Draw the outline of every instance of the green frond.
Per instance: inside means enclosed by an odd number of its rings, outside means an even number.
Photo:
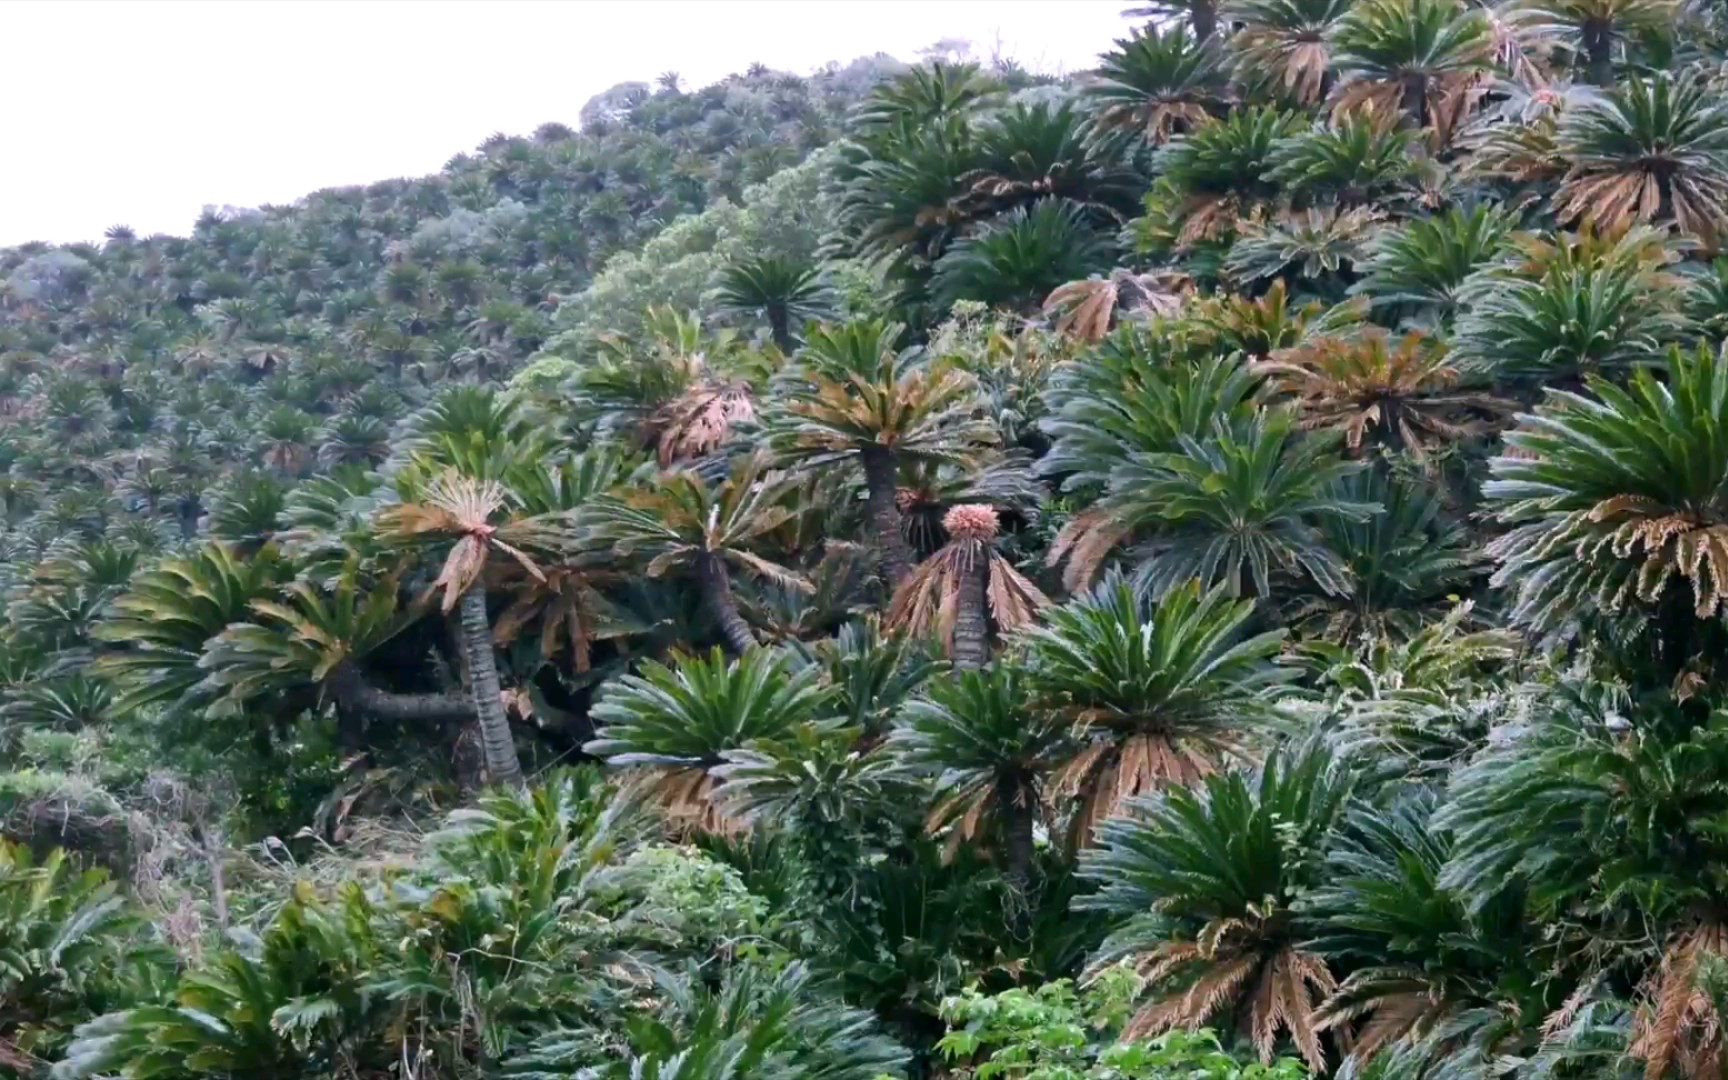
[[[209,643],[231,624],[248,619],[252,602],[272,597],[289,572],[269,545],[245,560],[224,544],[210,544],[191,557],[170,560],[137,576],[129,589],[114,602],[114,614],[97,626],[96,637],[116,648],[96,661],[97,670],[117,683],[124,691],[115,703],[115,711],[124,713],[155,706],[166,706],[176,712],[208,704],[209,696],[199,663]]]

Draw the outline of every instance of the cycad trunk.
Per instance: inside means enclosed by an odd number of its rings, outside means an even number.
[[[985,666],[989,655],[986,610],[986,581],[988,572],[989,552],[982,542],[970,542],[962,555],[956,596],[951,648],[952,665],[958,670],[978,670]]]
[[[1205,41],[1215,33],[1218,19],[1217,0],[1190,0],[1190,19],[1195,37],[1198,41]]]
[[[702,554],[698,569],[703,598],[729,647],[733,652],[741,655],[758,643],[748,624],[741,615],[730,587],[729,575],[721,558],[712,554]]]
[[[790,331],[790,312],[786,305],[777,303],[767,305],[766,312],[770,326],[771,336],[776,346],[783,354],[790,356],[794,349],[794,345]]]
[[[1034,852],[1034,830],[1037,807],[1032,791],[1021,775],[1010,773],[997,778],[995,795],[1001,828],[1003,870],[1010,883],[1024,897],[1031,887]]]
[[[477,582],[463,594],[460,605],[463,650],[468,663],[474,708],[480,732],[486,766],[492,782],[516,788],[524,787],[524,779],[504,708],[493,648],[493,636],[488,617],[484,587]]]
[[[1606,21],[1592,19],[1585,22],[1581,28],[1582,36],[1591,81],[1601,87],[1612,87],[1614,80],[1612,56],[1612,36],[1610,27]]]
[[[403,694],[380,690],[367,682],[360,668],[353,661],[345,661],[332,672],[328,686],[336,701],[339,710],[358,718],[428,724],[449,721],[467,721],[473,717],[473,701],[467,695],[436,693]]]
[[[1427,120],[1427,99],[1428,81],[1426,75],[1418,73],[1404,76],[1402,105],[1403,109],[1417,128],[1425,127]]]
[[[867,487],[869,515],[876,532],[882,575],[890,593],[911,573],[914,561],[910,547],[901,531],[900,515],[895,500],[898,485],[897,460],[895,452],[889,447],[873,446],[864,449],[862,456]]]

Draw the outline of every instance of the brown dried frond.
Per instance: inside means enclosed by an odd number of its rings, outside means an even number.
[[[1276,352],[1270,360],[1252,362],[1252,369],[1268,376],[1264,389],[1269,396],[1294,401],[1304,429],[1343,431],[1349,449],[1358,451],[1368,430],[1374,427],[1421,459],[1437,445],[1481,433],[1516,409],[1516,402],[1485,394],[1451,392],[1459,373],[1445,362],[1445,345],[1415,330],[1392,344],[1389,332],[1375,329],[1348,338],[1328,337]]]
[[[950,829],[943,847],[943,860],[951,860],[964,847],[971,848],[979,835],[994,794],[993,785],[985,781],[961,790],[937,802],[925,820],[925,831],[934,834],[946,828]]]
[[[1638,578],[1637,595],[1649,603],[1657,599],[1670,578],[1677,574],[1688,582],[1694,597],[1696,615],[1705,619],[1728,604],[1728,525],[1709,523],[1688,512],[1675,511],[1651,498],[1628,494],[1600,500],[1586,515],[1590,523],[1617,523],[1606,539],[1608,547],[1617,558],[1631,558],[1642,552],[1644,559]],[[1594,549],[1602,543],[1600,536],[1582,541]]]
[[[1218,771],[1230,747],[1226,742],[1190,738],[1167,733],[1135,732],[1117,741],[1101,735],[1057,769],[1052,778],[1052,791],[1057,798],[1081,798],[1069,826],[1071,846],[1078,848],[1091,845],[1098,823],[1117,813],[1125,801],[1173,786],[1191,787]],[[1081,717],[1084,724],[1093,718]]]
[[[992,617],[1000,633],[1011,633],[1030,625],[1035,621],[1037,611],[1049,605],[1051,601],[1036,585],[1022,575],[1001,555],[992,550],[990,560],[987,599]]]
[[[1249,210],[1235,194],[1221,195],[1196,195],[1184,208],[1184,221],[1177,238],[1177,249],[1183,250],[1203,241],[1212,240],[1234,229],[1239,222],[1250,217]]]
[[[632,795],[661,808],[669,825],[679,832],[699,831],[720,835],[737,835],[748,827],[745,817],[728,812],[725,800],[717,797],[719,783],[701,766],[645,767],[626,780],[626,790]]]
[[[1059,312],[1056,327],[1059,332],[1072,334],[1086,341],[1097,342],[1107,336],[1118,312],[1171,316],[1178,313],[1192,289],[1192,281],[1187,275],[1167,270],[1138,274],[1118,268],[1105,277],[1069,282],[1052,291],[1042,306],[1045,313]]]
[[[944,524],[953,538],[912,573],[896,590],[885,620],[886,627],[905,630],[913,636],[935,635],[951,649],[960,585],[967,576],[982,571],[987,574],[986,595],[992,617],[999,632],[1011,632],[1032,623],[1037,610],[1049,604],[1048,597],[1024,577],[985,540],[965,533],[986,527],[977,510],[989,514],[988,527],[994,532],[996,513],[987,506],[957,506],[945,515]]]
[[[1320,1074],[1327,1067],[1317,1024],[1321,1001],[1337,990],[1337,982],[1320,956],[1268,939],[1269,919],[1220,919],[1206,926],[1195,942],[1167,942],[1138,959],[1137,969],[1150,985],[1186,978],[1186,985],[1147,1004],[1128,1022],[1122,1037],[1132,1040],[1182,1027],[1200,1027],[1225,1008],[1234,1008],[1242,1032],[1250,1039],[1262,1061],[1271,1062],[1280,1032],[1287,1032],[1311,1069]]]
[[[650,439],[655,446],[659,463],[664,469],[675,462],[702,456],[718,449],[729,436],[734,426],[754,419],[755,412],[749,384],[738,382],[701,382],[693,385],[654,414],[646,424]]]
[[[1630,1053],[1645,1059],[1647,1080],[1660,1080],[1672,1065],[1678,1065],[1681,1076],[1695,1077],[1718,1076],[1722,1053],[1722,1021],[1709,994],[1697,984],[1700,961],[1707,956],[1728,960],[1728,927],[1716,922],[1704,922],[1671,938],[1652,981],[1647,1001],[1635,1017]]]
[[[1301,104],[1312,105],[1321,98],[1331,62],[1330,44],[1322,30],[1299,32],[1249,23],[1231,38],[1230,45],[1239,55],[1242,70],[1270,75],[1281,85],[1285,92]]]
[[[405,539],[419,539],[431,534],[441,534],[455,539],[431,591],[444,590],[444,611],[451,611],[462,594],[477,581],[485,566],[490,548],[495,548],[510,556],[532,577],[544,580],[544,574],[526,553],[499,538],[490,519],[507,505],[506,490],[495,481],[481,480],[448,469],[424,486],[419,502],[401,504],[385,510],[382,519],[386,529]]]
[[[512,644],[525,626],[537,616],[541,618],[540,647],[542,657],[550,661],[559,651],[561,638],[567,639],[572,667],[578,673],[590,670],[597,610],[603,603],[588,571],[571,566],[546,567],[543,581],[520,575],[506,583],[515,597],[494,623],[494,639],[501,647]]]
[[[1068,562],[1062,577],[1063,587],[1071,593],[1084,591],[1090,584],[1110,552],[1129,535],[1131,529],[1114,518],[1109,510],[1093,509],[1078,514],[1058,532],[1046,557],[1046,566],[1056,566],[1066,558]]]
[[[1713,242],[1728,224],[1723,208],[1728,202],[1728,181],[1713,175],[1692,173],[1676,168],[1673,160],[1639,158],[1614,168],[1596,164],[1578,164],[1569,171],[1555,197],[1555,212],[1562,222],[1580,220],[1590,226],[1611,233],[1658,220],[1668,208],[1681,232]]]

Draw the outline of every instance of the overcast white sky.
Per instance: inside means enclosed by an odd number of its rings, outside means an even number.
[[[997,47],[1032,68],[1082,69],[1132,25],[1119,14],[1132,0],[588,0],[584,2],[433,0],[378,2],[235,0],[228,2],[0,0],[6,99],[0,115],[0,247],[30,240],[98,240],[106,226],[126,223],[141,233],[187,233],[203,205],[286,203],[319,188],[429,173],[494,131],[525,134],[548,119],[574,124],[587,98],[621,81],[677,70],[688,87],[701,86],[755,61],[797,73],[880,51],[908,59],[939,38],[968,37],[985,56]]]

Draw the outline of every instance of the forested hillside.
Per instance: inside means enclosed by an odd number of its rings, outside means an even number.
[[[1728,19],[1715,0],[1187,0],[1131,10],[1092,70],[1055,78],[1002,62],[864,60],[801,77],[755,68],[708,88],[626,83],[528,136],[496,135],[434,176],[317,192],[290,206],[208,211],[184,239],[109,228],[105,241],[0,252],[0,1076],[572,1080],[1149,1080],[1721,1078],[1728,987]]]

